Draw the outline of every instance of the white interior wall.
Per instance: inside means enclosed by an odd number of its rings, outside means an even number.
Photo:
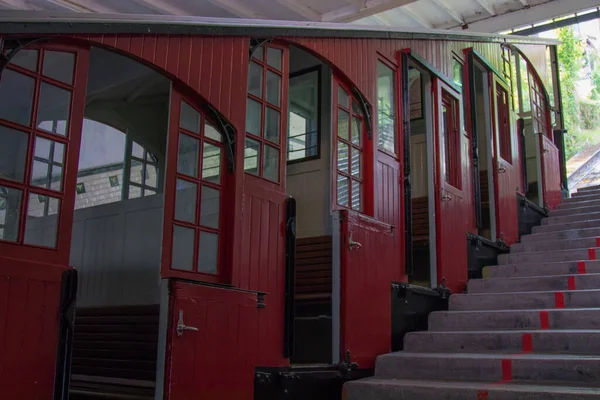
[[[534,183],[538,182],[538,162],[537,158],[538,148],[538,140],[537,135],[534,134],[533,129],[533,125],[531,117],[524,118],[525,148],[526,146],[526,159],[527,177],[528,183]]]

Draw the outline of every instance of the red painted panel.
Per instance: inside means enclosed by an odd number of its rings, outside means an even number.
[[[23,261],[0,257],[0,331],[0,392],[3,398],[12,399],[48,399],[52,398],[56,365],[56,352],[58,337],[60,292],[61,288],[61,277],[65,269],[57,266]]]
[[[357,362],[360,368],[373,368],[376,356],[391,351],[391,282],[403,279],[403,271],[398,267],[402,249],[397,245],[396,231],[392,226],[353,212],[344,210],[340,211],[342,220],[341,229],[341,341],[342,359],[348,349],[351,353],[352,361]],[[361,244],[361,247],[355,246],[350,248],[350,239]]]
[[[258,324],[262,314],[268,310],[257,308],[257,293],[172,281],[170,303],[170,330],[168,334],[167,363],[165,382],[166,400],[186,400],[196,396],[209,400],[253,400],[254,380],[254,369],[257,364],[257,354],[254,350],[259,339]],[[199,331],[184,331],[180,337],[175,331],[182,311],[183,323],[187,326],[197,328]]]
[[[542,159],[542,176],[544,205],[550,209],[555,209],[562,199],[560,176],[560,165],[559,150],[547,136],[543,135],[538,135],[540,142],[540,152]]]

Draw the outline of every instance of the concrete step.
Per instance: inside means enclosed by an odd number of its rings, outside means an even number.
[[[572,199],[574,200],[576,199],[589,197],[594,196],[600,198],[600,190],[598,189],[592,189],[584,191],[579,191],[571,194],[571,196],[567,201]]]
[[[596,228],[580,229],[541,233],[537,233],[521,236],[521,244],[540,242],[561,241],[573,239],[592,238],[600,237],[600,227]]]
[[[570,199],[558,205],[557,208],[559,210],[575,208],[588,207],[593,206],[600,205],[600,200],[576,200]]]
[[[571,215],[551,217],[546,218],[542,219],[542,225],[547,225],[562,224],[570,222],[576,222],[594,220],[600,220],[600,211],[595,213],[586,213]]]
[[[576,249],[600,247],[600,237],[592,237],[588,238],[566,239],[561,240],[543,241],[524,243],[516,243],[510,246],[510,253],[537,252],[549,250],[569,250]]]
[[[596,213],[600,212],[600,204],[598,205],[588,206],[568,208],[559,209],[550,211],[549,217],[557,217],[562,216],[582,214],[589,213]]]
[[[467,294],[455,294],[450,297],[449,306],[449,311],[477,311],[508,310],[520,310],[566,308],[591,308],[600,306],[600,289],[591,289],[589,290],[563,290],[532,292],[483,293]]]
[[[600,356],[567,355],[553,354],[521,354],[517,355],[505,354],[449,353],[438,353],[398,352],[379,356],[376,361],[375,376],[388,377],[399,379],[442,379],[455,380],[466,379],[480,381],[490,381],[511,380],[541,382],[548,381],[559,381],[580,384],[590,383],[595,384],[600,381]]]
[[[500,384],[494,381],[482,382],[465,381],[461,382],[441,380],[417,380],[399,379],[370,378],[347,382],[344,386],[345,400],[489,400],[587,400],[600,398],[600,389],[587,386],[583,387],[553,384],[541,384],[525,383],[513,381]]]
[[[532,234],[540,233],[555,232],[580,229],[600,228],[600,220],[590,220],[588,221],[580,221],[556,224],[536,226],[532,228]]]
[[[589,186],[581,188],[578,188],[577,192],[585,192],[589,191],[600,190],[600,185],[592,185],[594,186]]]
[[[505,310],[483,311],[444,311],[434,312],[429,315],[428,324],[429,331],[438,331],[513,330],[566,329],[600,329],[600,308],[572,308],[568,309],[530,310]]]
[[[560,250],[549,251],[512,253],[498,255],[497,260],[499,265],[510,264],[533,263],[567,261],[590,260],[595,259],[596,249],[592,248],[593,249],[582,249]]]
[[[512,277],[540,276],[555,275],[567,275],[581,273],[600,273],[600,261],[585,261],[583,264],[576,261],[568,261],[564,262],[530,263],[490,266],[483,267],[483,277],[486,279]]]
[[[600,289],[600,274],[591,274],[587,274],[544,276],[522,277],[499,278],[491,279],[475,279],[468,282],[468,294],[495,293],[526,292],[553,291],[576,290],[587,290]]]
[[[404,350],[410,352],[441,352],[492,353],[497,352],[510,353],[531,352],[536,353],[559,354],[596,355],[600,354],[600,330],[582,330],[546,331],[485,331],[463,332],[411,332],[406,335],[404,341]]]

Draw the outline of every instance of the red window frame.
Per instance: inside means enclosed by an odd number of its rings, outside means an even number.
[[[249,63],[248,77],[250,77],[250,68],[253,63],[257,64],[262,68],[261,89],[261,97],[247,91],[246,106],[246,113],[248,113],[248,100],[252,100],[260,104],[261,109],[260,124],[259,123],[260,135],[248,132],[248,125],[246,122],[246,129],[244,141],[244,150],[246,147],[246,139],[250,139],[259,143],[260,149],[257,161],[257,174],[246,171],[244,164],[244,171],[247,176],[252,176],[276,185],[283,185],[285,172],[285,161],[287,157],[287,111],[289,76],[288,49],[284,46],[272,43],[262,45],[255,49],[253,54]],[[264,176],[264,162],[266,145],[277,150],[279,154],[278,165],[278,175],[277,182]],[[265,137],[266,129],[266,112],[269,109],[279,112],[280,118],[278,143],[275,143]],[[268,71],[280,77],[279,105],[278,106],[270,102],[266,99],[267,91],[267,81]],[[281,51],[280,70],[269,64],[268,57],[269,49]]]
[[[440,126],[444,129],[439,139],[442,139],[441,147],[440,151],[444,153],[439,156],[443,157],[442,162],[445,168],[441,172],[444,182],[458,189],[462,188],[461,159],[461,140],[460,103],[456,96],[450,93],[443,87],[440,108],[440,119],[441,117]],[[449,111],[443,113],[444,108]],[[446,113],[446,118],[443,117]]]
[[[336,79],[332,98],[334,110],[334,120],[332,136],[336,140],[332,144],[334,148],[332,163],[335,173],[332,197],[333,209],[346,209],[356,211],[362,213],[367,213],[365,190],[365,179],[367,174],[365,170],[367,165],[366,154],[366,122],[362,111],[359,106],[359,101],[355,97],[350,87]],[[348,179],[348,204],[341,204],[338,200],[339,178]],[[348,114],[349,118],[347,132],[348,139],[339,136],[339,116],[340,110]],[[338,162],[340,142],[348,147],[348,154],[346,170],[340,169],[341,164]],[[352,156],[354,152],[360,152],[360,165],[359,167],[360,175],[356,176],[352,174]],[[353,142],[352,137],[352,130],[353,122],[356,117],[361,123],[359,135],[360,140],[359,144]],[[360,207],[355,208],[352,204],[354,189],[356,185],[360,185]],[[349,103],[345,105],[339,103],[339,91],[344,90],[349,99]]]
[[[510,102],[508,90],[503,87],[499,82],[496,82],[495,92],[496,90],[496,113],[499,148],[499,156],[505,161],[510,164],[512,163],[512,150],[510,124]]]
[[[171,90],[171,96],[165,191],[162,273],[163,277],[176,277],[198,281],[218,283],[225,283],[229,272],[224,262],[225,258],[224,250],[228,234],[227,229],[228,223],[224,210],[228,207],[227,202],[230,177],[227,171],[224,141],[217,141],[205,135],[206,124],[212,125],[220,132],[217,124],[208,117],[205,108],[198,105],[198,101],[183,95],[173,86]],[[177,268],[172,264],[174,227],[176,226],[194,230],[193,267],[192,271]],[[176,219],[176,206],[177,184],[178,179],[197,185],[194,223]],[[179,148],[181,133],[198,140],[198,161],[196,178],[178,171]],[[200,245],[199,241],[201,232],[218,235],[216,273],[210,273],[198,271]],[[202,190],[203,186],[220,191],[219,204],[219,220],[217,228],[201,225],[201,214]],[[220,180],[218,184],[202,178],[204,156],[204,144],[209,144],[220,148]],[[200,125],[199,132],[195,132],[180,126],[181,106],[183,101],[194,110],[200,114]]]
[[[544,134],[552,140],[552,134],[550,116],[550,108],[542,83],[537,74],[533,69],[532,65],[527,61],[528,76],[529,84],[531,107],[531,111],[534,133],[537,134]]]
[[[37,50],[37,62],[36,71],[11,63],[5,69],[24,75],[34,80],[34,87],[29,124],[25,125],[0,118],[1,126],[28,134],[23,182],[0,178],[0,185],[10,188],[20,190],[22,194],[19,215],[18,237],[16,241],[8,241],[0,239],[0,253],[4,256],[63,265],[69,264],[72,226],[75,199],[77,171],[84,111],[89,59],[89,47],[54,43],[45,45],[27,46],[26,50]],[[57,213],[56,242],[55,247],[48,247],[35,244],[26,244],[24,240],[30,195],[47,196],[58,199],[60,203]],[[59,190],[37,186],[31,183],[36,137],[64,145],[62,168],[62,186]],[[69,109],[67,130],[64,135],[49,132],[38,127],[37,120],[42,82],[70,92],[71,98]],[[71,85],[48,76],[43,73],[44,59],[47,51],[51,51],[71,53],[75,55]]]

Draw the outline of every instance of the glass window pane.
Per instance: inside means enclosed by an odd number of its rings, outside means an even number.
[[[356,181],[352,181],[352,209],[356,211],[363,211],[362,208],[362,185],[361,183]]]
[[[267,71],[266,94],[266,100],[270,103],[279,106],[280,104],[281,80],[280,76],[270,71]]]
[[[128,199],[133,199],[142,197],[142,188],[138,186],[131,185],[130,184],[129,189]]]
[[[134,141],[132,143],[132,155],[137,158],[142,159],[144,159],[144,148],[140,145]]]
[[[252,55],[252,57],[262,61],[263,59],[264,61],[264,47],[260,46],[256,48]]]
[[[45,139],[39,136],[35,138],[33,167],[31,177],[31,185],[47,188],[60,191],[62,188],[63,159],[64,153],[64,144]]]
[[[198,272],[212,274],[216,274],[218,267],[218,235],[213,233],[200,231],[200,238],[198,260]]]
[[[0,240],[4,240],[13,242],[17,241],[19,229],[20,213],[22,198],[22,191],[4,186],[0,186],[0,230]]]
[[[274,182],[279,182],[279,150],[270,146],[265,145],[264,152],[263,177],[270,180]]]
[[[0,126],[0,178],[23,182],[24,178],[26,160],[28,143],[28,134],[23,132]]]
[[[318,105],[319,97],[319,71],[313,71],[301,75],[290,78],[289,89],[289,95],[288,134],[287,145],[288,161],[297,160],[307,157],[313,157],[318,155],[319,145],[319,109]]]
[[[181,104],[180,117],[180,127],[194,133],[199,133],[200,125],[200,113],[197,111],[186,102],[182,100]]]
[[[203,226],[218,229],[219,227],[220,194],[220,191],[206,186],[202,186],[201,201],[201,209],[200,224]]]
[[[37,71],[38,61],[38,51],[30,49],[20,49],[11,60],[10,63],[28,69],[32,71]]]
[[[349,178],[345,177],[341,175],[338,175],[337,182],[337,204],[348,207],[349,203]]]
[[[37,128],[66,137],[68,124],[71,99],[71,92],[50,84],[42,82],[40,90],[40,96],[38,104],[37,123]]]
[[[220,183],[221,159],[222,161],[221,149],[218,147],[208,143],[204,143],[203,148],[202,178],[203,179],[213,183]]]
[[[394,90],[395,86],[394,71],[390,68],[380,62],[378,65],[378,80],[377,84],[378,108],[378,146],[382,149],[394,153],[396,152],[395,131],[395,107]],[[353,125],[353,142],[354,140],[354,123]]]
[[[35,83],[34,79],[6,68],[3,72],[0,78],[0,118],[24,125],[29,126],[31,121],[32,106],[34,87]]]
[[[250,62],[249,70],[248,75],[248,92],[253,95],[262,98],[262,93],[263,67],[255,62]]]
[[[273,109],[267,106],[266,111],[265,138],[270,141],[274,143],[279,144],[280,140],[280,112]]]
[[[281,70],[282,60],[282,50],[280,49],[272,48],[268,48],[267,51],[267,61],[268,65],[279,70]]]
[[[174,225],[173,230],[173,239],[171,263],[171,268],[181,270],[190,271],[194,271],[194,253],[195,233],[194,229]]]
[[[341,109],[338,109],[338,136],[344,139],[348,140],[349,136],[349,114],[345,111]]]
[[[351,157],[352,155],[351,166],[351,173],[353,177],[361,178],[362,157],[362,153],[361,151],[354,148],[352,148],[352,152]]]
[[[362,125],[362,120],[358,118],[354,117],[352,117],[352,143],[358,145],[362,144],[361,143]]]
[[[247,138],[246,139],[245,143],[244,162],[244,169],[245,171],[254,175],[259,175],[258,164],[260,156],[260,142]]]
[[[55,248],[57,243],[57,232],[59,217],[60,199],[38,194],[30,193],[29,198],[28,209],[26,221],[24,243],[44,247]]]
[[[222,136],[219,130],[209,123],[205,123],[204,130],[204,136],[219,142],[222,142]]]
[[[130,183],[135,183],[141,186],[142,184],[144,171],[143,173],[144,163],[135,159],[131,161],[130,178],[129,176]],[[118,186],[118,178],[119,177],[115,176],[111,178],[111,183],[110,181],[112,187]]]
[[[155,165],[147,164],[146,163],[145,170],[145,174],[144,185],[149,187],[156,188],[158,187],[158,169]]]
[[[199,147],[199,140],[196,139],[186,134],[180,133],[178,155],[178,164],[177,171],[188,176],[197,177],[198,175]]]
[[[347,173],[348,173],[349,146],[346,144],[338,140],[337,168],[342,172]]]
[[[73,84],[73,79],[75,60],[75,54],[67,52],[45,51],[44,53],[43,68],[43,75],[68,84]]]
[[[175,219],[181,221],[192,223],[196,223],[197,195],[198,189],[198,185],[192,182],[186,181],[188,180],[176,179]]]
[[[463,67],[461,63],[457,60],[453,58],[452,62],[453,70],[453,81],[458,87],[462,88],[463,84]]]
[[[352,108],[353,113],[354,113],[360,116],[363,116],[363,112],[362,109],[356,101],[353,101]]]
[[[349,108],[349,95],[347,91],[340,86],[338,88],[338,104],[343,106],[347,108]]]
[[[262,113],[262,106],[260,103],[248,98],[247,101],[246,126],[246,132],[253,134],[257,136],[260,136]]]

